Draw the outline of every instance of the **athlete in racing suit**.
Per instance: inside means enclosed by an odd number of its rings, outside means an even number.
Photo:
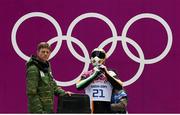
[[[87,94],[90,98],[91,103],[91,107],[92,113],[110,113],[111,111],[111,99],[113,88],[118,89],[122,89],[122,82],[118,79],[116,74],[114,71],[107,69],[105,65],[103,65],[106,59],[106,54],[104,50],[96,48],[96,49],[93,50],[91,54],[91,62],[94,67],[93,69],[83,73],[81,77],[81,80],[76,84],[76,88],[80,90],[85,89],[85,94]]]

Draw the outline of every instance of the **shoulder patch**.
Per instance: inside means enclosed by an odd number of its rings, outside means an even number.
[[[41,77],[45,77],[45,75],[43,71],[40,71],[40,75]]]

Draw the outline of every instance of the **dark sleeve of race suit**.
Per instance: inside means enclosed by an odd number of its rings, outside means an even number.
[[[114,71],[110,70],[109,69],[108,73],[105,73],[106,76],[108,81],[110,82],[114,89],[118,89],[121,90],[123,85],[122,81],[118,79],[118,76]]]
[[[87,74],[83,74],[80,81],[77,83],[76,84],[76,88],[79,90],[81,90],[88,86],[94,79],[98,77],[101,73],[100,71],[94,71],[93,74],[92,73],[89,77],[87,76],[85,75]]]

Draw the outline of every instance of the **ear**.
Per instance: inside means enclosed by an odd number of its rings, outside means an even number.
[[[36,53],[38,57],[39,55],[39,51],[37,49]]]

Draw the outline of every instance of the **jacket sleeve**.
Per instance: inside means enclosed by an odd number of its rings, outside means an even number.
[[[39,72],[37,67],[33,65],[27,68],[27,87],[28,103],[28,111],[31,113],[43,113],[43,109],[38,93],[37,95],[37,91],[39,76]]]
[[[65,93],[65,92],[62,88],[57,86],[57,84],[53,78],[52,74],[50,74],[52,79],[51,78],[52,81],[51,82],[54,90],[54,94],[57,96],[60,95],[64,95]],[[49,69],[48,67],[49,71],[50,72],[52,73],[51,65],[49,62]]]
[[[64,95],[65,93],[65,92],[62,88],[57,86],[56,82],[53,80],[53,83],[54,93],[57,97],[59,95]]]

